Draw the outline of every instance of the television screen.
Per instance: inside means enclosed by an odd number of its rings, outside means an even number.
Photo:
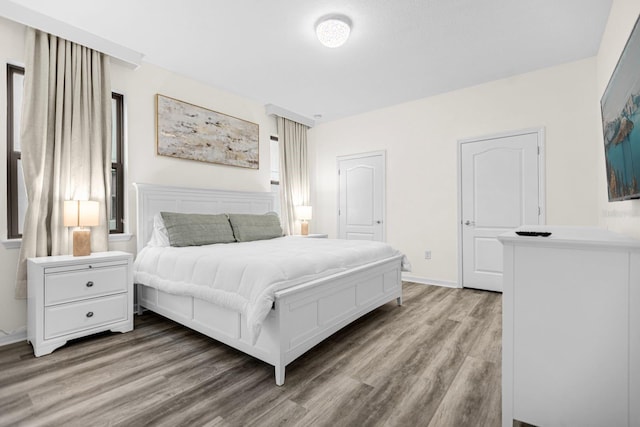
[[[640,176],[640,32],[637,20],[635,25],[610,80],[601,100],[601,108],[604,137],[604,143],[609,200],[613,201],[640,198],[640,190],[639,186]]]

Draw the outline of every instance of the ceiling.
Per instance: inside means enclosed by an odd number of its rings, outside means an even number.
[[[142,53],[145,61],[265,104],[273,104],[320,122],[327,121],[596,55],[613,0],[235,0],[13,0],[17,3]],[[347,15],[353,22],[351,36],[344,46],[334,49],[324,47],[315,39],[314,27],[320,17],[335,13]]]

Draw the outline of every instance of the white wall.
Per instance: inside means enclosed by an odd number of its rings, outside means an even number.
[[[131,183],[136,182],[234,190],[259,191],[270,191],[269,135],[276,133],[275,119],[266,116],[263,105],[258,103],[178,75],[148,64],[144,64],[135,71],[116,65],[112,65],[112,90],[125,94],[126,135],[125,160],[127,164],[125,182],[125,187],[128,192],[126,214],[128,231],[135,234],[135,192]],[[155,96],[156,92],[259,124],[260,130],[260,166],[257,170],[210,164],[157,156],[155,134]],[[23,64],[24,36],[24,27],[7,20],[0,18],[0,101],[0,188],[3,195],[0,199],[0,239],[6,238],[6,149],[6,61]],[[18,249],[8,249],[0,243],[0,341],[8,334],[24,331],[26,323],[26,300],[15,300],[13,296]],[[110,249],[135,252],[135,237],[128,241],[111,243]]]
[[[317,126],[309,132],[313,214],[310,230],[336,235],[337,185],[336,156],[379,150],[387,150],[387,240],[409,255],[414,267],[413,275],[445,282],[457,282],[457,249],[456,150],[457,140],[506,131],[543,126],[546,130],[547,220],[549,224],[599,225],[640,237],[640,201],[608,203],[598,102],[640,10],[638,0],[614,0],[608,24],[597,57],[408,103]],[[134,233],[135,205],[131,182],[148,182],[189,186],[261,191],[269,191],[269,134],[275,133],[275,122],[265,116],[262,105],[144,63],[140,69],[133,71],[114,66],[112,72],[113,89],[125,94],[128,127],[126,154],[129,171],[126,178],[129,228]],[[154,96],[157,92],[260,124],[260,171],[254,171],[155,156],[155,115]],[[23,62],[23,27],[0,18],[0,122],[0,188],[3,194],[6,185],[6,62]],[[5,334],[23,330],[26,323],[26,302],[13,299],[13,281],[18,250],[0,246],[0,341]],[[0,237],[6,237],[6,197],[0,197]],[[111,244],[113,249],[135,251],[135,241]],[[424,249],[432,250],[433,260],[423,260]]]
[[[129,192],[128,203],[128,214],[129,230],[135,234],[135,192],[131,183],[152,183],[170,185],[248,191],[270,191],[270,151],[269,136],[276,133],[275,119],[266,116],[263,105],[178,75],[149,64],[144,64],[135,71],[116,66],[112,67],[112,87],[114,91],[123,93],[125,97],[125,110],[127,134],[127,169],[126,185]],[[155,96],[158,93],[259,124],[260,140],[259,153],[260,165],[259,170],[211,164],[156,155],[155,116]],[[122,249],[135,252],[135,238]]]
[[[448,284],[457,284],[457,140],[526,128],[544,127],[546,131],[546,188],[547,224],[595,225],[598,221],[594,147],[596,143],[595,124],[599,119],[596,91],[596,60],[592,58],[571,63],[383,109],[317,126],[309,132],[314,218],[311,225],[313,232],[326,232],[335,237],[337,233],[337,189],[336,156],[379,150],[387,151],[387,241],[407,255],[413,265],[413,276]],[[425,249],[432,250],[432,260],[424,260]]]
[[[640,2],[636,0],[614,0],[606,29],[603,36],[597,59],[597,88],[598,100],[601,98],[640,12]],[[617,202],[608,202],[605,161],[604,156],[604,146],[601,122],[597,122],[596,159],[598,183],[599,225],[608,229],[640,238],[640,200],[636,200]]]

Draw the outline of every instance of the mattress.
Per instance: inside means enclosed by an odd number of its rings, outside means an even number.
[[[147,246],[138,254],[134,266],[134,281],[168,293],[195,297],[241,313],[245,316],[249,330],[254,342],[260,331],[260,326],[271,309],[277,291],[379,261],[395,257],[402,257],[404,271],[410,268],[406,257],[386,243],[369,241],[284,237],[273,239],[247,242],[184,247],[163,247]]]

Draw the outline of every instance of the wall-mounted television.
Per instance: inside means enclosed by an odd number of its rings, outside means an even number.
[[[640,198],[640,41],[639,18],[635,25],[620,57],[601,100],[601,107],[609,201],[616,201]]]

